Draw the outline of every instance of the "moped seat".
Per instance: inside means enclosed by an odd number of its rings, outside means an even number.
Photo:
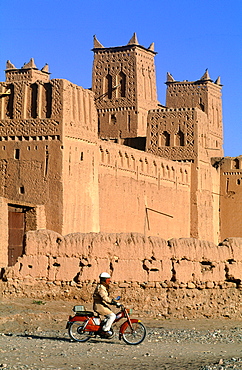
[[[78,312],[75,312],[75,316],[83,316],[81,317],[85,316],[90,317],[94,316],[94,312],[88,311],[82,311]]]

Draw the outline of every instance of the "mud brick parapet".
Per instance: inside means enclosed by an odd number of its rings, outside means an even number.
[[[179,318],[204,317],[241,317],[242,269],[242,238],[230,238],[217,245],[210,242],[189,238],[165,240],[157,237],[146,237],[142,234],[128,233],[130,234],[79,233],[69,234],[64,237],[55,232],[47,230],[29,231],[26,235],[25,253],[14,266],[2,269],[0,287],[4,296],[26,296],[36,298],[51,298],[74,299],[91,306],[92,294],[100,272],[105,271],[110,272],[112,276],[113,295],[121,295],[125,303],[150,316],[175,317]]]
[[[200,287],[204,285],[221,284],[228,282],[233,282],[240,286],[242,278],[242,238],[228,238],[218,245],[212,243],[191,238],[171,239],[167,241],[158,237],[146,237],[142,234],[132,233],[115,233],[111,234],[105,233],[75,233],[64,236],[50,230],[40,230],[36,231],[30,231],[26,234],[25,251],[24,255],[20,257],[15,265],[4,269],[2,275],[4,280],[14,279],[22,281],[30,279],[35,279],[49,282],[64,281],[76,283],[97,281],[100,272],[105,271],[111,273],[113,282],[133,282],[144,283],[157,282],[162,284],[171,282],[188,286]]]

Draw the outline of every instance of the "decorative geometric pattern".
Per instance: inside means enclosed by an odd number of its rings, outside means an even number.
[[[0,136],[4,137],[17,136],[31,136],[52,135],[61,135],[61,130],[60,123],[57,121],[49,119],[42,120],[38,119],[31,119],[27,120],[0,120]]]
[[[194,110],[184,109],[161,109],[159,110],[154,110],[149,112],[148,119],[147,151],[156,155],[157,155],[174,160],[193,160],[197,155],[194,145],[195,138],[194,137]],[[158,137],[165,132],[169,133],[172,140],[169,146],[163,146],[159,145],[160,141]],[[184,135],[184,146],[179,146],[175,145],[175,136],[180,130]]]
[[[98,109],[110,108],[115,107],[121,107],[132,106],[135,102],[135,86],[134,79],[135,59],[134,55],[130,55],[128,51],[117,51],[115,52],[103,51],[95,54],[95,62],[93,70],[93,90],[95,91],[96,101],[96,105]],[[126,96],[117,98],[115,88],[118,75],[121,71],[127,76],[126,91]],[[113,89],[112,94],[112,99],[108,99],[107,95],[107,91],[105,91],[105,80],[108,73],[112,78],[112,85]]]

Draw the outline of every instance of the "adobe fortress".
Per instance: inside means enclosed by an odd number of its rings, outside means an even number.
[[[126,46],[105,48],[94,36],[94,59],[91,90],[85,89],[63,79],[51,79],[47,64],[39,71],[32,59],[19,70],[8,60],[6,68],[6,81],[0,83],[0,166],[1,171],[0,204],[0,267],[14,266],[24,251],[24,233],[40,229],[47,229],[63,235],[75,233],[138,233],[148,237],[159,237],[167,240],[173,238],[196,238],[217,244],[227,237],[242,237],[241,197],[242,193],[242,157],[223,158],[223,138],[221,88],[220,77],[213,81],[207,71],[196,81],[176,81],[169,72],[166,80],[167,90],[165,106],[161,105],[157,99],[154,59],[156,54],[153,43],[147,48],[140,45],[135,33]]]

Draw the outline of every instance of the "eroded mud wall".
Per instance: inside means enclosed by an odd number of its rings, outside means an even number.
[[[133,306],[134,310],[140,310],[146,314],[165,317],[241,317],[242,269],[242,238],[232,238],[226,240],[218,246],[209,242],[192,239],[172,239],[168,241],[157,237],[145,237],[140,234],[110,234],[92,233],[84,234],[80,233],[70,234],[64,237],[54,232],[45,230],[27,232],[25,254],[19,258],[15,266],[2,270],[1,290],[5,296],[27,296],[35,298],[50,298],[73,299],[91,306],[92,294],[100,272],[107,271],[112,274],[113,294],[121,294],[124,302]]]
[[[78,281],[95,281],[101,271],[107,271],[111,273],[113,281],[140,282],[158,282],[171,281],[181,284],[203,284],[209,282],[219,282],[232,281],[239,284],[242,279],[242,238],[233,238],[227,239],[218,246],[210,242],[189,238],[171,239],[167,241],[158,237],[146,237],[141,234],[133,233],[124,234],[86,233],[75,233],[64,236],[49,230],[40,230],[36,231],[29,231],[26,235],[25,253],[13,267],[6,268],[4,274],[5,279],[16,279],[20,280],[33,279],[40,279],[48,281],[72,281],[78,283]]]

